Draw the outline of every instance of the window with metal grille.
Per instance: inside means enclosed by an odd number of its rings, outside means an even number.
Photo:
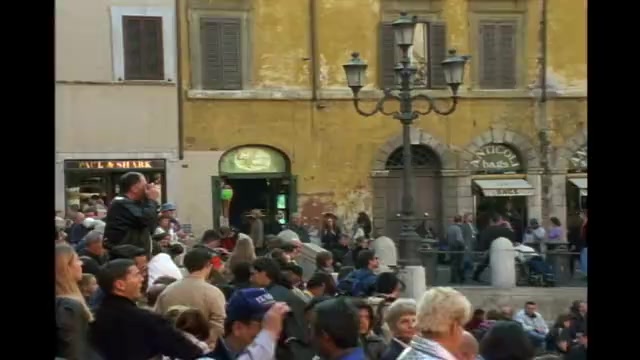
[[[423,145],[411,145],[412,157],[412,162],[414,169],[440,169],[440,160],[438,154],[433,151],[430,147]],[[388,170],[402,169],[404,166],[403,150],[402,146],[392,152],[387,159],[385,167]]]

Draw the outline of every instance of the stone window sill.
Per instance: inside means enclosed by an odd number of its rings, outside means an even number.
[[[311,90],[300,88],[290,88],[278,89],[267,89],[229,90],[198,90],[196,89],[188,90],[187,95],[188,99],[193,100],[220,99],[235,100],[310,100],[312,96]],[[528,89],[504,90],[496,90],[462,89],[459,93],[460,98],[533,98],[538,96],[537,91]],[[325,88],[318,90],[318,98],[321,100],[351,100],[353,97],[350,89],[345,88]],[[572,90],[560,91],[556,90],[547,94],[551,98],[586,98],[587,94],[586,90]],[[435,98],[447,98],[451,96],[451,91],[447,89],[437,90],[416,90],[413,94],[427,94]],[[360,98],[364,100],[369,99],[378,99],[383,95],[382,91],[377,89],[366,88],[360,91]]]

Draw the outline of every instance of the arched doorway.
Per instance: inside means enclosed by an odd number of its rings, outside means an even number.
[[[219,159],[219,176],[212,178],[212,187],[214,203],[214,222],[215,226],[226,225],[234,226],[244,232],[247,225],[246,216],[251,210],[258,209],[263,213],[263,221],[265,225],[265,234],[278,233],[283,225],[287,224],[292,213],[297,210],[296,185],[296,178],[290,174],[290,161],[286,154],[279,150],[268,146],[260,145],[244,145],[229,150]],[[232,189],[233,196],[228,200],[229,189]]]
[[[416,195],[415,200],[415,214],[418,218],[428,213],[428,224],[436,234],[441,234],[442,210],[441,160],[439,156],[431,147],[421,144],[411,146],[412,152],[412,161],[414,170]],[[397,147],[388,157],[385,164],[388,175],[383,178],[374,179],[374,192],[385,197],[384,222],[384,234],[393,238],[400,234],[401,222],[397,214],[401,211],[402,189],[402,170],[404,166],[404,160],[401,147]]]

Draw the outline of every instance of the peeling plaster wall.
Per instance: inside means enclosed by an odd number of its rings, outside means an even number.
[[[398,122],[384,116],[362,117],[354,111],[342,67],[354,49],[369,63],[367,85],[374,87],[378,77],[378,25],[381,17],[380,0],[318,0],[318,22],[319,74],[321,90],[343,89],[342,99],[321,99],[320,108],[301,98],[285,100],[268,100],[248,97],[244,99],[198,98],[184,100],[185,142],[188,150],[198,151],[217,150],[222,151],[242,144],[266,144],[280,149],[290,156],[293,174],[298,175],[299,209],[311,224],[323,211],[332,211],[345,218],[344,225],[350,228],[358,211],[365,211],[371,214],[372,184],[370,179],[371,165],[379,148],[402,132]],[[253,41],[252,50],[253,88],[289,94],[304,90],[309,95],[311,63],[303,58],[310,57],[308,0],[254,0],[252,13]],[[583,91],[583,95],[549,99],[553,147],[560,148],[586,126],[586,14],[583,0],[549,1],[549,71],[551,84],[559,90]],[[432,115],[418,119],[416,126],[445,145],[457,159],[458,169],[465,166],[460,154],[476,137],[493,128],[507,129],[528,138],[534,148],[539,144],[534,118],[534,100],[528,88],[510,91],[469,91],[465,88],[457,111],[449,117]],[[448,42],[462,53],[470,53],[469,34],[469,0],[445,0],[440,16],[448,23]],[[526,28],[526,85],[535,81],[539,14],[538,1],[527,1]],[[181,54],[184,58],[182,71],[186,79],[190,71],[189,51],[186,46]],[[183,20],[183,44],[189,41],[187,27]],[[365,100],[363,107],[370,109],[372,105]],[[471,78],[467,71],[467,85]]]

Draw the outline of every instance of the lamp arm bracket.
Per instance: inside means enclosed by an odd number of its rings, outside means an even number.
[[[359,114],[363,116],[368,117],[372,116],[378,113],[382,113],[383,115],[390,116],[395,116],[398,112],[388,112],[384,110],[384,106],[387,101],[392,100],[400,100],[397,96],[392,93],[390,89],[383,89],[384,95],[381,99],[377,101],[373,110],[369,111],[365,111],[360,108],[360,98],[356,95],[353,100],[354,106],[356,110]]]
[[[424,100],[428,103],[428,107],[426,111],[421,111],[415,110],[414,113],[421,115],[427,115],[432,111],[439,115],[443,115],[444,116],[453,113],[456,109],[458,101],[458,96],[452,96],[450,104],[447,109],[442,109],[436,104],[435,99],[425,94],[417,94],[411,98],[412,101],[417,100]]]
[[[458,102],[458,96],[455,95],[451,97],[452,100],[448,108],[449,109],[443,110],[440,109],[434,104],[433,108],[434,112],[440,115],[448,115],[454,112],[456,109]]]
[[[434,109],[433,102],[433,98],[425,94],[419,94],[412,96],[410,100],[413,102],[417,100],[424,100],[427,104],[427,110],[425,111],[414,110],[414,114],[417,115],[423,115],[421,116],[428,115]]]

